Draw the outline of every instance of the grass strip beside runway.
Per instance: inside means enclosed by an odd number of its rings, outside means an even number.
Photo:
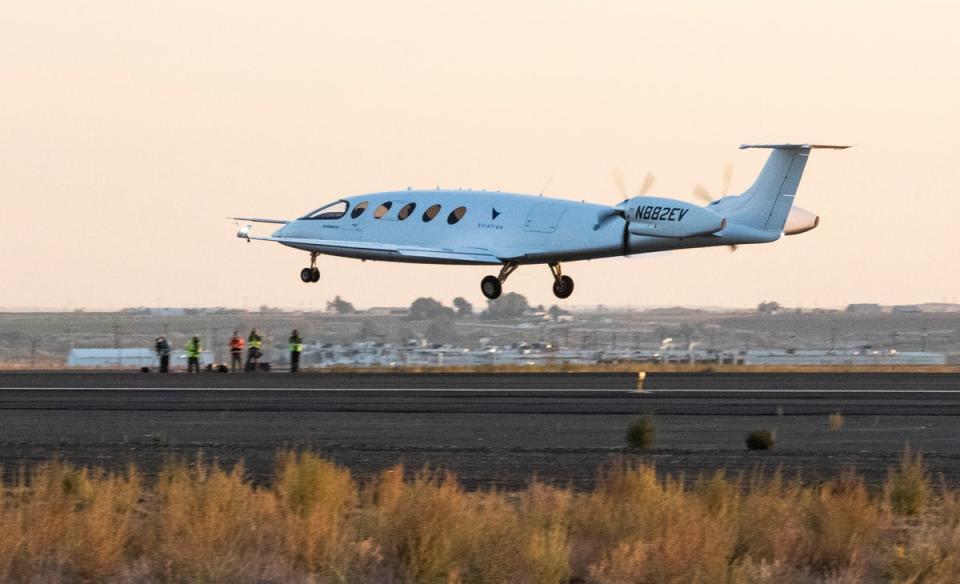
[[[134,468],[111,474],[54,461],[7,478],[0,515],[0,580],[7,582],[535,582],[539,583],[690,582],[774,582],[903,581],[954,582],[960,573],[960,491],[934,489],[919,457],[907,451],[880,490],[869,490],[854,473],[811,486],[777,476],[729,476],[719,473],[690,482],[658,475],[652,467],[616,463],[601,472],[596,489],[584,493],[534,482],[520,492],[464,491],[452,475],[426,470],[411,474],[396,466],[361,485],[344,469],[311,454],[281,454],[272,487],[257,487],[248,482],[242,464],[227,470],[213,466],[173,464],[149,481]]]

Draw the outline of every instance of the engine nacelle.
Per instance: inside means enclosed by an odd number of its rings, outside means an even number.
[[[633,235],[680,238],[707,236],[722,230],[726,225],[726,219],[711,210],[686,202],[665,198],[640,196],[627,201],[624,211],[628,224],[628,231]]]
[[[819,216],[796,206],[792,206],[786,220],[783,231],[785,235],[795,235],[809,231],[817,227],[819,223]]]

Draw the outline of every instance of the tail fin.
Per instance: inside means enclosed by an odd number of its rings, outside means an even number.
[[[735,222],[759,229],[775,232],[782,232],[791,207],[811,149],[820,148],[843,149],[849,146],[797,144],[754,144],[740,146],[741,149],[750,148],[765,148],[772,149],[770,156],[753,185],[733,201],[725,215]]]

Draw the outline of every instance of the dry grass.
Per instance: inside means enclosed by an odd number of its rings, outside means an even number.
[[[828,418],[828,426],[829,430],[834,432],[838,431],[844,427],[845,421],[844,417],[841,412],[835,412],[830,414]]]
[[[341,582],[532,583],[727,582],[732,583],[897,581],[902,582],[955,582],[960,576],[960,494],[948,488],[932,489],[919,457],[907,451],[881,491],[872,494],[853,473],[814,486],[784,479],[780,474],[730,477],[719,473],[692,481],[658,475],[653,467],[619,461],[600,472],[597,489],[582,493],[534,482],[521,493],[465,492],[451,474],[425,469],[407,480],[400,466],[383,472],[368,484],[358,485],[347,470],[310,454],[281,454],[272,487],[256,487],[247,482],[242,465],[229,470],[201,465],[172,465],[148,485],[134,467],[115,475],[54,462],[6,477],[0,509],[0,582]]]

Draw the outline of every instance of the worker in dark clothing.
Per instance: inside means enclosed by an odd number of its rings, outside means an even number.
[[[299,367],[300,356],[303,350],[303,340],[298,330],[294,328],[288,340],[290,355],[290,372],[294,373],[298,371]]]
[[[159,373],[168,373],[171,348],[170,345],[164,336],[160,336],[156,339],[155,346],[155,351],[159,359]]]
[[[262,337],[257,329],[253,329],[248,338],[248,356],[246,364],[246,371],[256,371],[262,354],[261,350],[263,341],[262,342]]]
[[[244,340],[238,331],[234,331],[233,335],[230,341],[231,365],[231,372],[237,371],[242,365],[242,355],[245,343]]]
[[[186,352],[188,360],[188,373],[195,371],[200,374],[199,356],[200,357],[202,350],[202,346],[199,337],[193,336],[188,342],[186,346]]]

